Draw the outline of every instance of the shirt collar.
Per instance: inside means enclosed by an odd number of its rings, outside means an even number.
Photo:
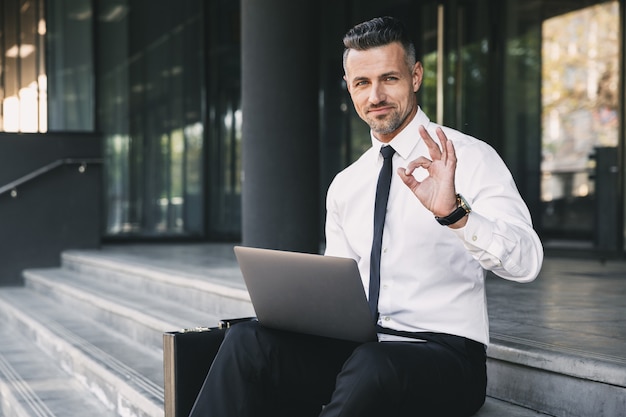
[[[388,144],[393,147],[398,155],[404,159],[407,160],[413,150],[422,139],[419,133],[419,126],[422,125],[427,128],[430,123],[429,119],[419,106],[416,114],[407,126],[392,139]],[[370,130],[370,134],[373,148],[376,150],[377,157],[382,143],[376,139]]]

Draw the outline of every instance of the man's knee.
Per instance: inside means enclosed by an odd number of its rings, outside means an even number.
[[[256,368],[263,362],[259,359],[263,357],[263,346],[260,340],[259,334],[262,330],[256,321],[252,321],[238,324],[228,329],[224,340],[215,359],[216,362],[221,365],[227,363],[231,366],[235,366],[248,368],[249,367]]]
[[[379,390],[383,388],[396,386],[399,381],[399,375],[392,360],[389,356],[389,352],[385,347],[383,343],[366,343],[356,348],[350,358],[345,363],[341,374],[352,376],[359,381],[363,389]]]
[[[236,345],[243,343],[245,347],[245,344],[253,341],[258,340],[259,323],[255,320],[255,321],[244,322],[234,325],[228,329],[224,342],[225,343]]]

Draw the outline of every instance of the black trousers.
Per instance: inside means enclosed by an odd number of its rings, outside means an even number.
[[[484,345],[456,336],[428,333],[421,334],[428,342],[376,342],[361,344],[264,328],[255,321],[236,325],[230,329],[205,380],[190,417],[202,417],[287,416],[292,417],[321,416],[325,417],[410,416],[444,417],[471,416],[484,404],[486,385],[486,358]]]

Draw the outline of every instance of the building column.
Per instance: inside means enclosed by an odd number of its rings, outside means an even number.
[[[243,144],[242,236],[244,245],[248,246],[318,253],[320,240],[319,221],[319,191],[318,42],[318,27],[316,0],[242,0],[242,88]]]

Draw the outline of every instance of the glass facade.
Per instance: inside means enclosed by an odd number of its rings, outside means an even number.
[[[175,8],[169,7],[167,1],[122,0],[115,2],[97,2],[97,11],[98,113],[98,130],[104,135],[106,211],[106,234],[120,236],[202,236],[204,232],[204,184],[205,134],[204,96],[206,89],[203,20],[204,10],[202,1],[185,1]]]
[[[104,134],[106,165],[106,235],[110,237],[236,239],[240,233],[241,215],[240,163],[241,121],[239,11],[238,2],[189,0],[174,8],[169,1],[120,0],[116,2],[97,3],[98,118],[98,128]]]
[[[5,0],[0,3],[0,98],[1,102],[0,113],[0,130],[7,132],[47,132],[47,93],[45,41],[47,31],[43,0],[35,1]]]
[[[0,0],[0,56],[2,112],[0,122],[2,130],[16,132],[76,131],[98,132],[103,136],[105,163],[104,202],[105,206],[104,233],[107,238],[237,240],[241,232],[241,144],[242,140],[240,2],[228,0],[187,0],[174,6],[169,0],[112,0],[100,3],[89,0]],[[417,99],[430,118],[488,142],[502,155],[533,215],[534,223],[547,246],[623,251],[623,205],[621,149],[623,145],[622,101],[623,55],[622,34],[623,1],[578,0],[565,2],[510,0],[389,0],[320,1],[320,50],[311,52],[319,57],[320,154],[321,172],[319,198],[322,214],[326,189],[335,174],[371,146],[367,127],[356,115],[343,81],[341,36],[354,24],[378,15],[393,15],[402,18],[415,39],[426,73]]]

